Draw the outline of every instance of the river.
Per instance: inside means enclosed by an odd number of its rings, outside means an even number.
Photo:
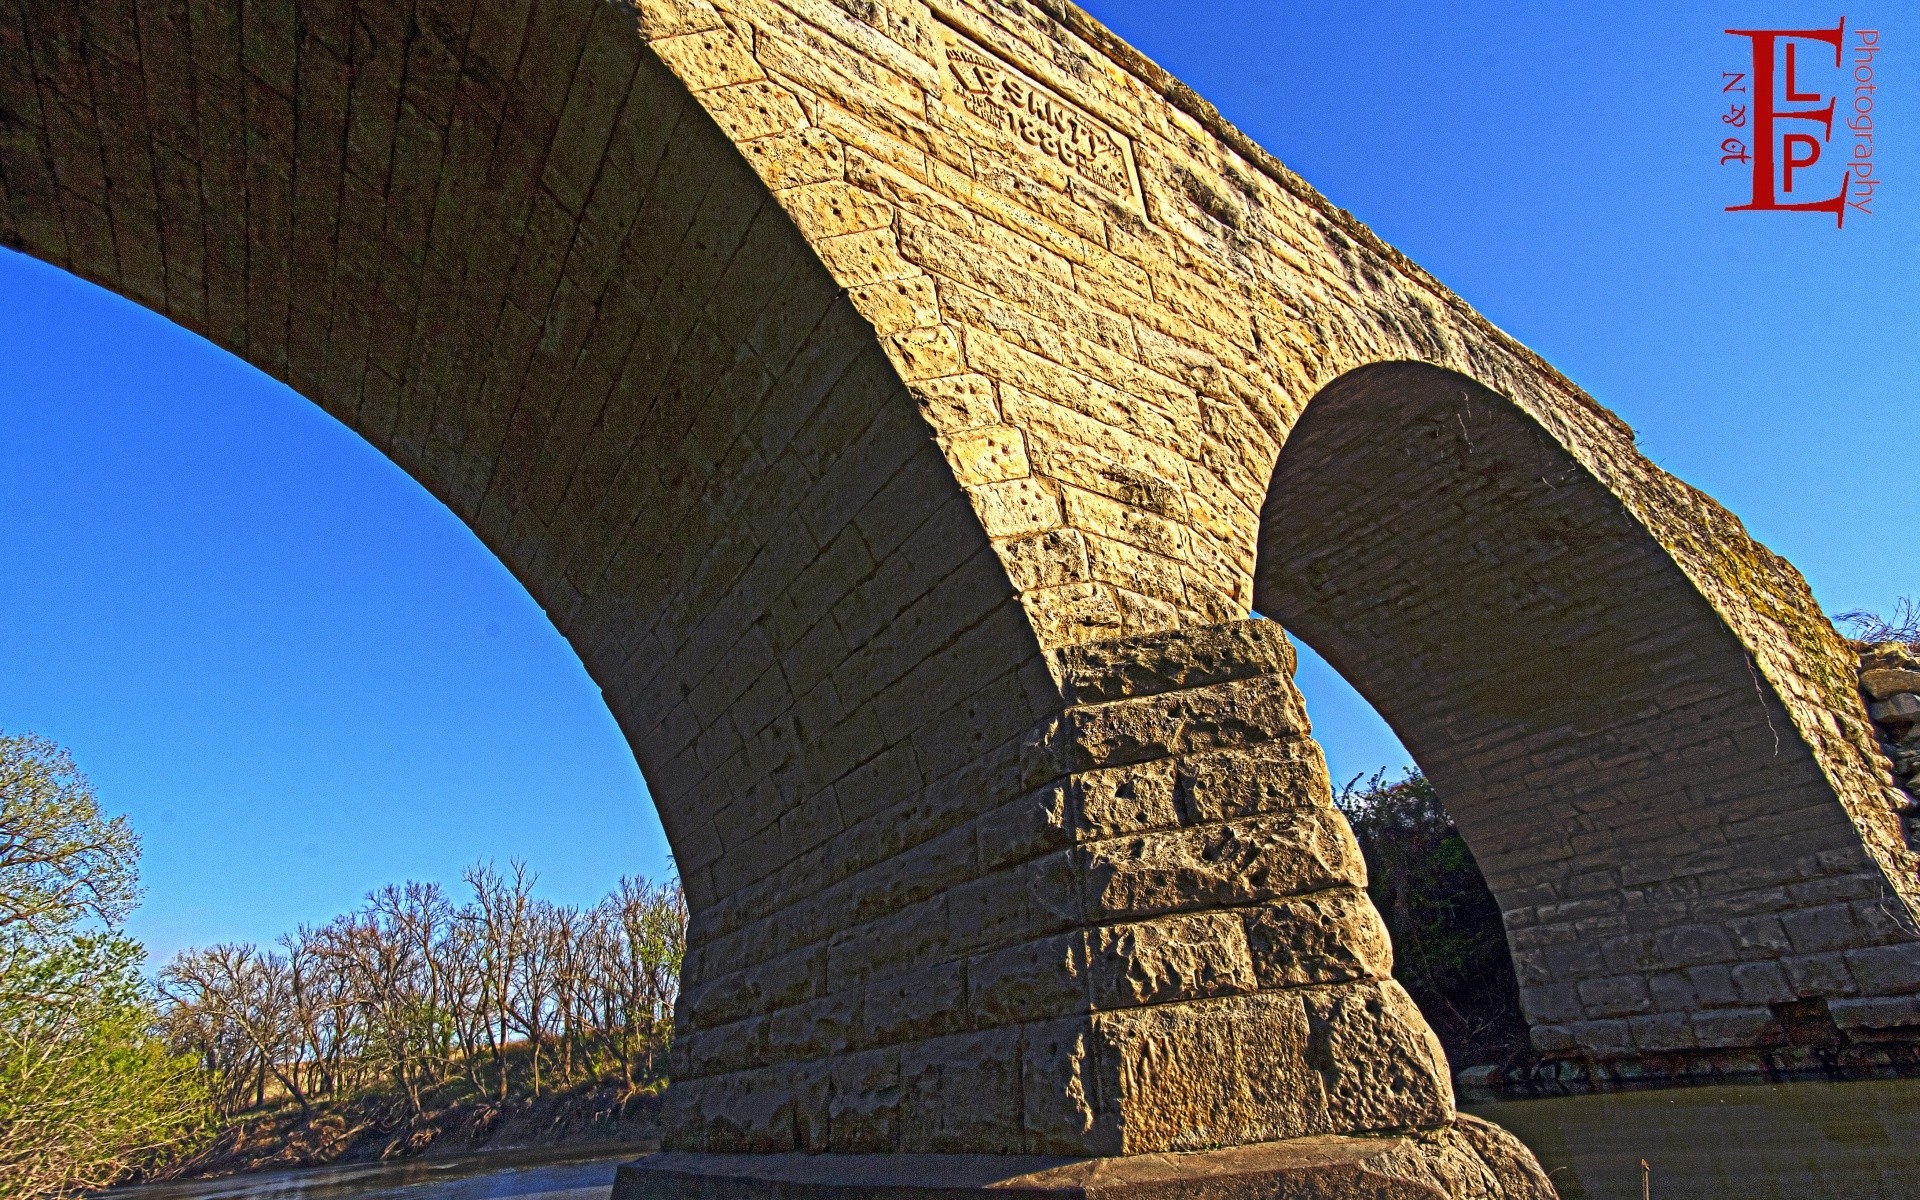
[[[1566,1200],[1639,1200],[1641,1159],[1648,1160],[1655,1200],[1909,1200],[1920,1195],[1920,1079],[1717,1086],[1462,1104],[1467,1110],[1504,1124],[1534,1148]],[[606,1200],[618,1163],[625,1157],[582,1157],[594,1151],[576,1150],[568,1157],[518,1158],[506,1155],[392,1165],[343,1167],[121,1189],[107,1194],[115,1200]]]

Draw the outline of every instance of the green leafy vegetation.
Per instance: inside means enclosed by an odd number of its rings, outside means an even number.
[[[144,951],[119,931],[137,898],[138,840],[124,818],[104,815],[89,784],[63,749],[41,737],[0,733],[0,1195],[30,1200],[105,1186],[133,1170],[164,1163],[188,1151],[207,1135],[212,1108],[194,1059],[173,1052],[158,1032],[156,997],[139,973]]]
[[[1466,843],[1444,809],[1430,781],[1411,769],[1391,782],[1385,770],[1349,781],[1335,799],[1351,824],[1368,866],[1370,895],[1388,925],[1395,956],[1394,973],[1433,1024],[1455,1068],[1480,1063],[1504,1063],[1527,1053],[1527,1027],[1520,1010],[1517,985],[1500,911]]]

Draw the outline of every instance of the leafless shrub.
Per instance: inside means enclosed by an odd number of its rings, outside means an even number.
[[[1910,595],[1897,599],[1890,617],[1863,608],[1837,614],[1834,618],[1836,623],[1849,629],[1854,639],[1865,643],[1898,642],[1920,652],[1920,601]]]
[[[179,953],[161,973],[168,1032],[176,1048],[196,1054],[222,1109],[230,1114],[265,1102],[272,1087],[307,1110],[315,1099],[379,1090],[391,1094],[409,1115],[422,1113],[430,1095],[451,1081],[491,1099],[589,1080],[618,1079],[631,1091],[658,1077],[685,943],[686,907],[679,886],[624,877],[610,895],[588,909],[557,905],[532,894],[537,877],[516,860],[503,872],[490,863],[477,863],[462,873],[469,897],[458,904],[437,884],[412,882],[381,888],[351,912],[280,938],[273,949],[229,944]]]

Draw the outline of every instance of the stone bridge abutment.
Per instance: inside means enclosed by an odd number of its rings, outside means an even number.
[[[1846,651],[1797,577],[1709,500],[1648,465],[1619,421],[1224,123],[1203,101],[1059,0],[0,0],[0,240],[159,311],[295,388],[381,449],[470,525],[546,609],[603,690],[653,792],[686,885],[693,920],[668,1103],[670,1153],[621,1185],[636,1194],[732,1172],[732,1194],[881,1178],[838,1155],[917,1154],[907,1178],[1086,1192],[1244,1176],[1407,1196],[1547,1195],[1529,1155],[1494,1128],[1456,1115],[1444,1056],[1403,991],[1300,701],[1278,616],[1324,653],[1388,716],[1454,807],[1503,903],[1541,1049],[1608,1060],[1697,1051],[1749,1057],[1786,1037],[1777,1005],[1819,1005],[1842,1032],[1911,1027],[1914,870]]]

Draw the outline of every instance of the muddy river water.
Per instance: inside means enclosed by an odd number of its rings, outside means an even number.
[[[1533,1147],[1567,1200],[1636,1200],[1641,1194],[1640,1160],[1650,1163],[1652,1195],[1660,1200],[1889,1200],[1920,1197],[1920,1079],[1721,1086],[1492,1102],[1465,1101],[1462,1107],[1506,1125]],[[337,1168],[115,1190],[106,1200],[237,1200],[266,1196],[279,1200],[606,1200],[618,1163],[633,1152],[613,1157],[580,1157],[592,1151],[575,1150],[567,1157],[518,1158],[508,1155],[391,1166]]]

